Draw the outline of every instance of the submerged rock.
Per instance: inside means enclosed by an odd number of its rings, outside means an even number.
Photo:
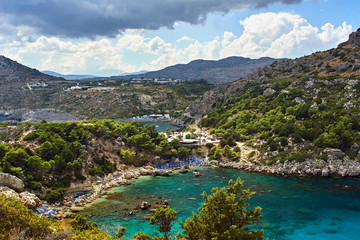
[[[143,201],[140,206],[140,207],[142,210],[146,210],[151,207],[151,204],[145,201]]]

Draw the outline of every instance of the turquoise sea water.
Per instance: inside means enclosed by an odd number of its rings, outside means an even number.
[[[158,121],[141,121],[144,125],[148,124],[149,125],[153,125],[155,126],[157,131],[160,132],[166,132],[166,128],[169,128],[170,132],[172,129],[177,130],[177,127],[172,125],[168,122]]]
[[[206,191],[209,195],[212,187],[225,186],[230,179],[242,178],[246,188],[256,192],[251,202],[252,207],[259,206],[263,208],[262,212],[263,216],[261,228],[264,228],[265,236],[271,239],[283,240],[287,239],[296,240],[359,239],[360,233],[360,181],[349,179],[303,179],[288,177],[270,176],[231,169],[209,168],[196,168],[204,175],[195,178],[192,173],[182,174],[176,173],[169,177],[142,177],[137,180],[133,180],[130,186],[118,187],[111,190],[106,199],[99,199],[82,212],[89,220],[97,222],[100,228],[113,235],[119,226],[127,227],[126,238],[138,232],[142,231],[152,235],[158,234],[155,227],[150,225],[148,219],[152,215],[147,211],[139,211],[132,215],[125,215],[137,205],[140,205],[143,200],[154,204],[160,197],[169,200],[170,206],[178,212],[178,220],[183,221],[201,206],[202,202],[201,192]],[[173,229],[180,230],[178,223]]]
[[[6,121],[7,117],[1,117],[0,115],[0,122],[2,122]]]

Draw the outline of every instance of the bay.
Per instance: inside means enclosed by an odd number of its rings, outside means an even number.
[[[104,199],[99,199],[87,207],[82,213],[91,221],[96,221],[101,229],[113,235],[119,226],[127,227],[126,236],[128,238],[140,231],[153,235],[159,235],[154,226],[150,225],[148,218],[152,215],[147,211],[135,211],[134,215],[127,214],[143,201],[155,202],[159,198],[166,199],[170,202],[170,206],[178,212],[178,220],[183,221],[201,206],[203,200],[201,193],[205,191],[210,195],[212,187],[219,187],[226,186],[229,180],[240,177],[244,182],[244,187],[256,192],[251,201],[251,207],[261,206],[263,217],[261,227],[265,232],[264,236],[270,239],[284,240],[317,239],[354,239],[354,236],[360,236],[360,181],[349,179],[334,179],[314,178],[302,179],[291,177],[270,176],[257,173],[251,173],[239,170],[215,168],[197,168],[203,175],[197,178],[191,173],[184,174],[176,173],[169,177],[143,177],[132,181],[132,185],[113,188]],[[182,231],[177,223],[172,229],[176,231]]]
[[[7,117],[4,117],[0,116],[0,122],[2,122],[6,121]]]
[[[157,131],[160,132],[166,132],[166,129],[169,128],[170,132],[173,128],[176,132],[177,128],[177,127],[172,125],[168,122],[164,121],[140,121],[145,125],[153,125],[155,126]]]

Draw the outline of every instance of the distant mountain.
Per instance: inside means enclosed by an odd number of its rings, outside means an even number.
[[[63,79],[70,80],[80,80],[92,78],[96,78],[98,76],[90,75],[84,75],[68,74],[61,74],[56,72],[50,71],[42,71],[42,73],[53,76],[58,77],[65,78]]]
[[[231,57],[219,60],[194,60],[187,64],[179,64],[167,67],[161,70],[148,72],[144,74],[134,74],[118,77],[123,79],[128,78],[137,78],[141,77],[148,78],[174,78],[186,80],[191,79],[203,79],[211,83],[219,84],[233,81],[245,76],[250,73],[261,67],[267,66],[276,61],[282,61],[285,59],[275,59],[267,57],[258,59],[254,59],[239,57]]]
[[[52,71],[47,71],[47,70],[45,71],[41,71],[42,73],[47,74],[51,76],[59,77],[63,78],[67,80],[90,80],[94,81],[101,80],[106,80],[114,78],[118,78],[120,76],[130,75],[134,75],[143,74],[147,72],[147,71],[144,70],[142,71],[131,73],[124,72],[119,75],[116,76],[104,77],[92,75],[87,75],[69,74],[63,74]]]

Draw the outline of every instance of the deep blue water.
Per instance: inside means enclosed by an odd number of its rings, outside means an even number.
[[[155,227],[150,225],[148,219],[152,214],[143,210],[131,216],[125,214],[143,201],[155,202],[154,198],[161,197],[168,199],[171,207],[177,211],[179,220],[183,221],[201,206],[202,202],[201,192],[206,191],[209,195],[212,187],[225,186],[229,179],[240,177],[244,180],[244,187],[256,192],[251,201],[251,207],[261,206],[263,217],[261,226],[265,232],[264,236],[270,239],[284,240],[288,239],[295,240],[360,239],[360,181],[349,179],[303,179],[288,177],[271,176],[230,169],[210,168],[197,168],[204,175],[196,178],[192,173],[182,174],[177,173],[170,177],[142,177],[137,180],[133,180],[131,186],[123,186],[112,189],[106,199],[100,199],[95,202],[83,212],[88,220],[97,222],[100,228],[113,235],[119,226],[127,227],[126,238],[140,231],[153,235],[157,234]],[[180,230],[178,223],[173,229]],[[130,210],[122,210],[126,207]]]
[[[6,121],[7,117],[4,117],[0,116],[0,122],[2,122]]]
[[[166,132],[166,128],[169,128],[170,132],[172,129],[177,130],[177,127],[172,125],[168,122],[160,121],[140,121],[145,125],[153,125],[155,126],[157,131],[160,132]]]

